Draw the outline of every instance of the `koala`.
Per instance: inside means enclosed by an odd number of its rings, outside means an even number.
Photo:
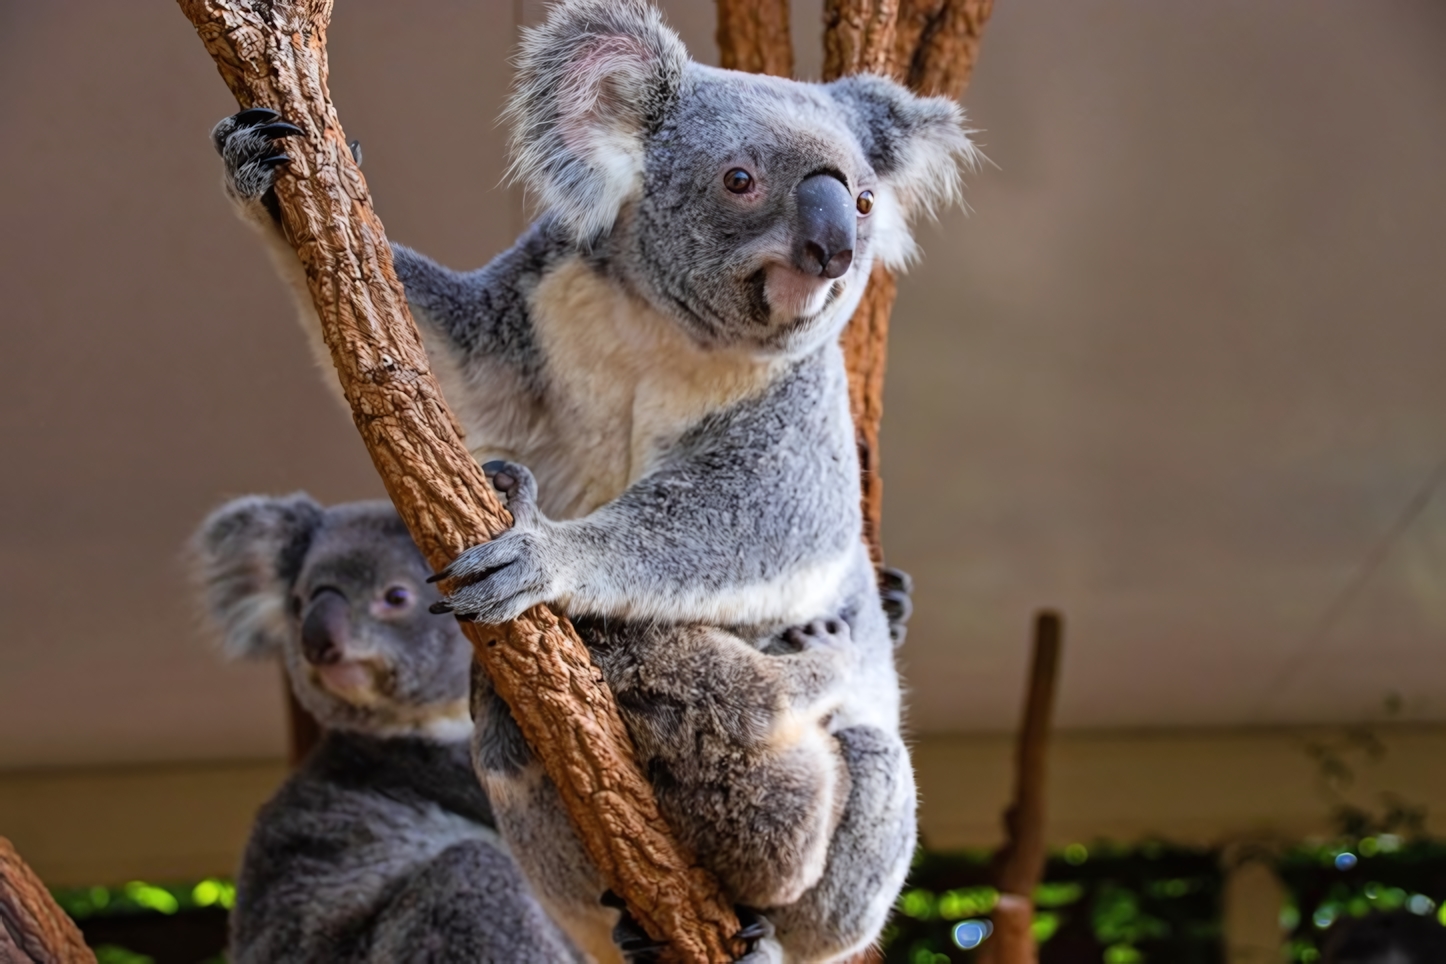
[[[908,224],[958,196],[959,168],[974,156],[959,106],[942,98],[920,98],[881,76],[853,76],[824,86],[700,66],[644,0],[562,0],[524,40],[512,104],[514,174],[525,181],[544,212],[510,249],[477,271],[452,271],[399,244],[392,257],[444,392],[515,521],[497,540],[467,550],[438,576],[448,593],[435,610],[496,624],[546,601],[571,616],[606,677],[669,822],[739,904],[760,910],[766,934],[748,952],[759,960],[833,961],[863,949],[879,934],[908,867],[915,840],[915,787],[901,728],[901,689],[879,586],[862,541],[859,471],[839,337],[876,262],[902,269],[915,252]],[[474,688],[475,761],[504,833],[544,903],[580,947],[600,960],[617,960],[611,929],[621,921],[505,707],[481,679]],[[306,328],[329,366],[300,264],[280,233],[272,184],[287,160],[280,143],[298,130],[273,112],[250,110],[223,120],[212,133],[237,211],[268,238],[278,266],[297,292]],[[889,586],[891,612],[907,593]]]
[[[471,650],[454,621],[426,611],[439,595],[425,581],[430,572],[389,503],[359,503],[323,508],[303,494],[282,498],[245,497],[224,505],[208,518],[193,541],[202,593],[229,656],[240,659],[281,658],[296,697],[324,728],[321,742],[260,812],[243,855],[231,924],[230,959],[237,962],[405,961],[576,962],[582,959],[532,895],[520,870],[497,836],[491,807],[470,763],[468,693]]]

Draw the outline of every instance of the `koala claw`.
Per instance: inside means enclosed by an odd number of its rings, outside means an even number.
[[[906,625],[912,613],[913,607],[911,595],[913,588],[912,578],[901,570],[886,567],[879,571],[880,598],[887,618],[891,640],[896,648],[903,643],[907,630]]]
[[[613,938],[628,964],[651,964],[661,959],[661,954],[669,945],[655,941],[649,937],[618,895],[610,890],[602,895],[601,904],[619,909],[620,917],[613,931]],[[758,942],[774,937],[774,927],[769,921],[751,908],[740,906],[735,908],[741,927],[733,936],[733,941],[745,944],[746,949],[741,956],[734,958],[735,964],[764,964],[772,959],[758,948]]]
[[[272,109],[263,107],[254,107],[238,113],[231,118],[239,125],[249,125],[266,123],[282,116],[278,112]]]
[[[228,191],[238,202],[263,204],[274,218],[278,213],[272,192],[277,167],[289,162],[291,158],[277,147],[276,140],[304,134],[304,129],[282,119],[277,111],[267,108],[250,108],[219,121],[212,132],[213,144],[224,160]]]

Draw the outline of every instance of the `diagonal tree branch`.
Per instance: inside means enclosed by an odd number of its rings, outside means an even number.
[[[439,570],[470,545],[501,533],[511,521],[462,442],[461,433],[438,388],[392,265],[390,248],[372,206],[364,178],[353,161],[327,89],[326,35],[332,0],[178,0],[241,106],[274,108],[307,132],[287,142],[291,161],[276,181],[283,226],[303,265],[345,396],[388,493],[430,565]],[[651,937],[669,944],[678,961],[701,962],[731,961],[731,940],[738,923],[715,878],[680,848],[663,818],[637,763],[611,694],[571,625],[540,605],[507,626],[462,625],[484,667],[553,780],[591,858]]]
[[[17,964],[95,964],[95,956],[86,945],[77,927],[56,903],[37,875],[20,857],[9,840],[0,836],[0,961]]]

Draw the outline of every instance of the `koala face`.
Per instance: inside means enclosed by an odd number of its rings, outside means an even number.
[[[913,256],[909,219],[957,196],[959,164],[974,158],[961,112],[951,100],[917,97],[885,78],[858,75],[825,86],[717,69],[690,62],[679,41],[644,0],[566,0],[554,6],[546,23],[525,36],[516,95],[509,110],[514,122],[514,172],[527,180],[559,224],[654,308],[677,321],[703,344],[785,353],[808,350],[836,334],[855,308],[875,259],[899,269]]]
[[[431,615],[427,608],[440,597],[426,581],[430,573],[393,508],[387,503],[355,503],[324,509],[303,494],[279,499],[247,497],[222,506],[205,522],[195,540],[204,598],[223,635],[225,650],[234,658],[282,658],[298,700],[326,726],[384,735],[415,733],[462,738],[470,732],[467,702],[471,650],[452,618]]]

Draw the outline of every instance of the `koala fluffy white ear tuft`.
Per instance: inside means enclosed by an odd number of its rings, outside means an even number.
[[[585,243],[610,230],[622,206],[640,190],[645,136],[655,128],[677,96],[689,56],[675,33],[663,24],[659,11],[643,0],[564,0],[553,5],[545,23],[524,33],[517,84],[506,113],[513,125],[511,179],[524,181],[576,239]]]
[[[976,169],[981,157],[970,137],[962,107],[946,97],[919,97],[893,81],[876,75],[851,75],[828,85],[829,92],[843,109],[849,125],[883,183],[875,230],[875,256],[890,268],[901,269],[914,259],[917,250],[908,224],[921,215],[934,217],[938,210],[961,200],[960,168]]]
[[[303,492],[280,498],[249,496],[234,500],[212,512],[191,540],[201,594],[207,612],[221,632],[223,650],[230,659],[262,659],[277,655],[293,631],[288,622],[287,607],[290,593],[323,516],[323,508]]]

